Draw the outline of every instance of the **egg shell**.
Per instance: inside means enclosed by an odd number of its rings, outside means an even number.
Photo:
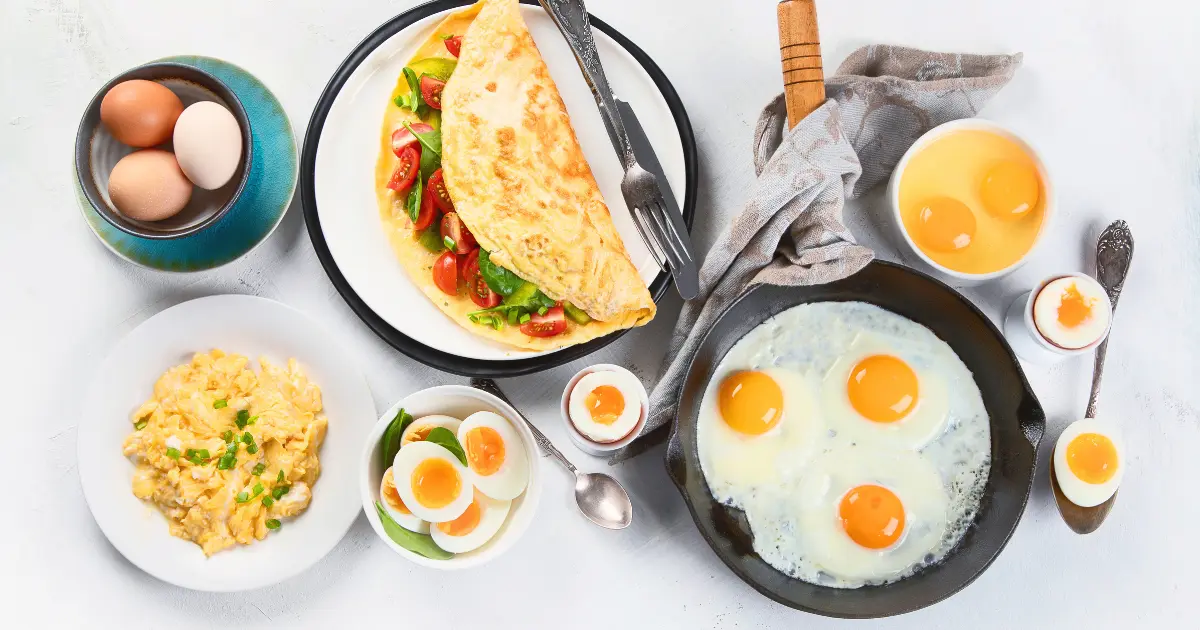
[[[166,219],[180,212],[190,200],[193,190],[192,183],[186,178],[171,152],[155,149],[146,149],[129,154],[117,162],[110,174],[108,186],[109,196],[114,206],[124,215],[134,220],[151,222]]]
[[[208,190],[221,188],[231,180],[237,170],[241,157],[243,138],[237,120],[227,108],[215,102],[201,101],[191,105],[182,112],[174,126],[173,145],[178,162],[185,175],[198,187]]]
[[[122,82],[110,88],[102,100],[100,108],[100,118],[113,137],[120,142],[135,148],[151,147],[165,142],[171,138],[174,128],[184,109],[182,102],[176,94],[164,85],[151,81],[138,79]]]

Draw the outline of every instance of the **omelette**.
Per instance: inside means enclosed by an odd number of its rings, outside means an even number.
[[[651,295],[626,251],[575,134],[559,92],[521,16],[517,0],[482,0],[445,18],[404,68],[384,115],[375,183],[382,224],[397,258],[413,282],[450,318],[476,335],[519,348],[546,352],[649,322],[657,311]]]
[[[248,545],[260,540],[308,507],[321,468],[318,453],[327,429],[320,388],[309,381],[293,358],[284,369],[260,358],[260,372],[251,369],[246,356],[215,351],[195,354],[190,362],[170,368],[155,383],[152,396],[132,414],[133,432],[127,438],[122,452],[136,464],[132,485],[133,495],[155,506],[168,519],[170,534],[196,543],[207,557],[238,544]]]

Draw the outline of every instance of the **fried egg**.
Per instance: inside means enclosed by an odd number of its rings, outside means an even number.
[[[401,436],[401,447],[414,442],[424,441],[433,429],[439,427],[445,428],[456,434],[462,422],[460,419],[445,415],[430,415],[415,419],[405,429]]]
[[[609,443],[622,440],[635,428],[641,418],[642,407],[639,391],[644,391],[635,377],[625,372],[607,371],[596,371],[585,375],[573,386],[568,403],[568,414],[571,422],[579,432],[589,439],[599,443]]]
[[[406,529],[414,532],[424,534],[429,532],[429,523],[413,515],[411,511],[402,500],[397,490],[394,480],[393,470],[390,466],[384,473],[381,483],[380,494],[385,510],[397,524]]]
[[[1064,495],[1073,503],[1082,507],[1093,507],[1106,501],[1116,492],[1124,473],[1124,446],[1118,430],[1109,423],[1090,418],[1074,422],[1065,429],[1056,442],[1053,455],[1055,476]]]
[[[441,445],[424,441],[403,445],[395,457],[392,469],[395,486],[403,504],[418,518],[433,523],[451,521],[462,515],[472,501],[473,487],[468,477],[468,471],[450,451]]]
[[[444,550],[453,553],[463,553],[477,549],[493,538],[504,523],[509,511],[511,502],[492,499],[477,490],[473,499],[462,515],[453,520],[433,525],[429,531],[434,543]]]
[[[494,412],[482,411],[468,416],[458,428],[457,438],[463,447],[467,461],[467,475],[473,485],[490,498],[498,500],[510,500],[518,496],[525,490],[529,476],[527,455],[521,436],[508,420]]]

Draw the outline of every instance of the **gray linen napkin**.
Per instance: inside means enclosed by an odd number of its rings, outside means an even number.
[[[763,283],[788,286],[821,284],[844,278],[863,268],[875,254],[856,243],[841,221],[845,197],[856,198],[886,179],[909,146],[927,130],[951,120],[972,116],[1007,83],[1021,62],[1022,55],[978,55],[937,53],[902,47],[881,45],[858,48],[825,83],[829,100],[789,131],[782,93],[763,110],[755,130],[754,161],[758,179],[748,202],[710,249],[700,270],[701,295],[683,305],[660,376],[650,396],[650,415],[643,435],[672,421],[686,368],[705,332],[732,301],[752,284]],[[643,451],[647,445],[637,443],[614,456],[614,463]]]

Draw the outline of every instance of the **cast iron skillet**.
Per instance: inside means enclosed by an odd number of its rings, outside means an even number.
[[[871,618],[902,614],[934,604],[964,588],[987,568],[1009,540],[1023,513],[1033,483],[1037,446],[1045,429],[1045,416],[1016,359],[994,324],[962,296],[936,279],[896,264],[876,261],[849,278],[825,285],[802,287],[757,286],[741,296],[725,311],[703,340],[689,368],[667,457],[667,469],[683,496],[702,535],[725,564],[742,579],[769,598],[793,608],[832,617]],[[956,548],[943,561],[895,583],[847,590],[820,586],[787,577],[769,566],[752,550],[750,529],[742,512],[714,502],[700,468],[696,444],[695,423],[704,390],[717,364],[738,340],[769,317],[799,304],[830,301],[859,301],[874,304],[926,326],[951,346],[973,374],[991,421],[992,459],[990,474],[976,522]]]

